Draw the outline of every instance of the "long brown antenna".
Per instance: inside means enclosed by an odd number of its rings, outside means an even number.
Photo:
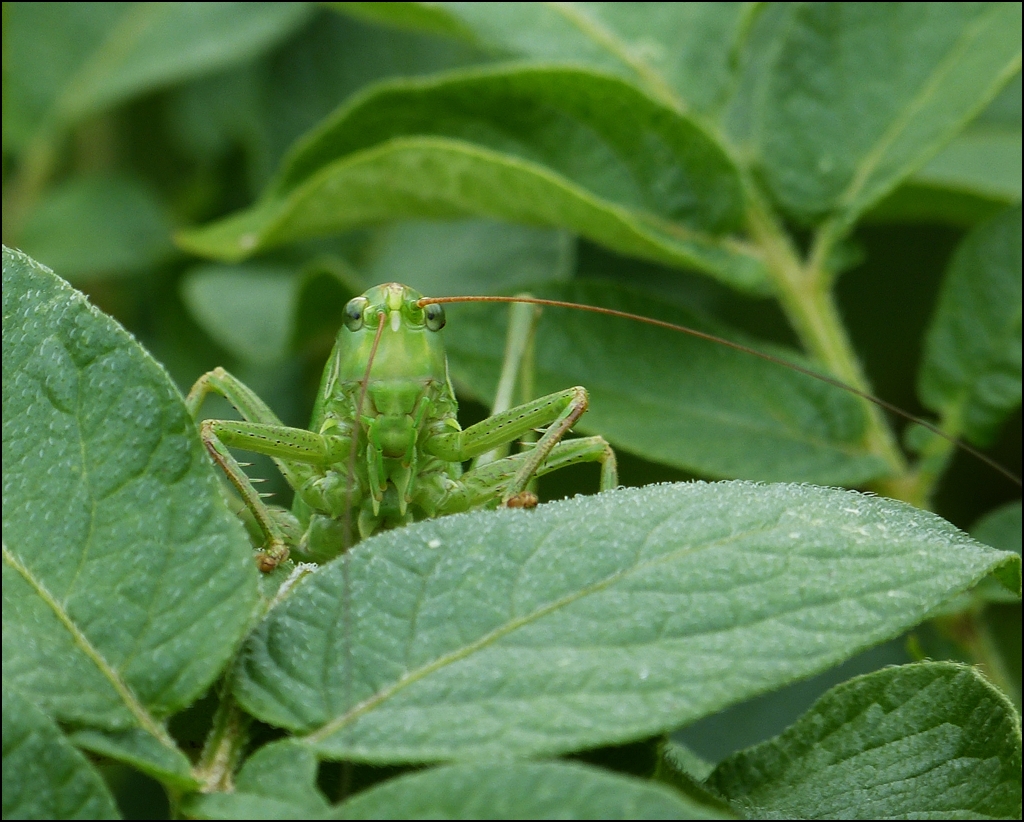
[[[417,302],[422,307],[429,304],[480,302],[503,303],[528,303],[538,305],[573,309],[636,321],[663,328],[722,345],[777,365],[791,369],[849,392],[902,418],[919,425],[984,463],[1018,486],[1023,486],[1020,478],[994,460],[961,440],[946,433],[933,424],[904,410],[889,402],[832,377],[784,359],[718,336],[681,325],[619,310],[565,301],[531,297],[481,296],[460,296],[456,297],[424,297]]]

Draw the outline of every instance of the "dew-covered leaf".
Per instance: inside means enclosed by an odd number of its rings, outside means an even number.
[[[569,309],[545,308],[537,331],[535,375],[538,395],[578,385],[587,387],[591,405],[575,429],[604,436],[616,447],[658,462],[710,477],[857,485],[886,473],[886,465],[868,453],[864,443],[865,417],[861,402],[850,394],[782,366],[687,335],[625,319],[611,318]],[[502,360],[507,307],[451,306],[444,334],[455,381],[471,395],[487,403],[492,401]],[[733,331],[667,303],[654,294],[628,290],[597,282],[536,291],[536,295],[607,307],[693,327],[763,348]],[[770,351],[806,365],[794,352]]]
[[[950,663],[925,663],[889,668],[857,678],[832,689],[781,736],[726,759],[709,778],[709,785],[729,799],[746,818],[855,819],[905,818],[922,819],[1019,819],[1021,807],[1021,730],[1011,703],[971,667]]]
[[[925,406],[941,414],[947,430],[982,445],[989,443],[1008,414],[1021,403],[1021,303],[1022,291],[1021,224],[1022,214],[1020,206],[1007,210],[975,229],[958,249],[946,273],[937,306],[925,339],[925,354],[917,390]]]
[[[119,819],[120,815],[109,791],[102,778],[85,757],[70,744],[56,723],[21,695],[4,687],[2,701],[3,819]]]
[[[3,548],[4,676],[61,722],[112,732],[144,731],[172,757],[179,754],[161,721],[199,697],[219,675],[249,623],[256,603],[256,575],[243,529],[224,504],[219,486],[179,395],[167,375],[122,328],[88,304],[84,297],[26,255],[3,249]],[[145,756],[145,745],[131,744],[135,756]],[[167,767],[167,757],[153,763],[155,769]]]
[[[394,218],[485,217],[568,229],[623,253],[702,270],[737,287],[757,291],[766,289],[763,265],[752,252],[728,234],[740,227],[743,208],[739,174],[717,142],[695,123],[616,78],[576,68],[508,67],[455,73],[436,79],[385,83],[357,97],[301,141],[284,164],[278,179],[258,205],[210,226],[181,234],[180,243],[195,252],[233,261],[274,245]],[[506,117],[509,109],[518,112],[513,123]]]
[[[503,819],[734,819],[659,785],[574,763],[560,762],[535,763],[471,764],[442,767],[404,776],[374,787],[333,808],[326,819],[478,819],[482,818]]]
[[[834,214],[846,226],[918,168],[959,131],[1019,69],[1021,56],[1021,10],[1019,4],[925,4],[901,5],[836,3],[793,6],[764,73],[764,91],[757,101],[757,141],[764,177],[778,202],[791,213],[808,220]]]
[[[266,722],[293,730],[322,757],[381,762],[537,756],[645,738],[820,671],[917,623],[933,608],[994,570],[1012,588],[1019,588],[1019,557],[982,546],[934,515],[892,501],[819,487],[733,483],[650,486],[548,504],[529,511],[482,512],[446,517],[386,533],[358,545],[347,557],[306,578],[253,634],[241,654],[234,693],[246,709]]]

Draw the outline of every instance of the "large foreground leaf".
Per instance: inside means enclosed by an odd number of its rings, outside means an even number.
[[[622,319],[605,317],[568,309],[546,308],[538,327],[536,347],[536,392],[541,395],[581,384],[587,388],[592,403],[576,429],[604,436],[615,446],[655,461],[709,477],[856,485],[886,474],[886,464],[868,453],[864,439],[866,420],[861,401],[848,393],[774,363],[677,332]],[[490,404],[504,353],[502,328],[507,307],[450,306],[445,336],[456,384]],[[651,294],[614,287],[604,283],[577,283],[562,288],[539,291],[536,295],[608,307],[697,328],[734,339],[741,335],[714,325]],[[791,351],[782,355],[807,364]]]
[[[931,609],[995,569],[1015,589],[1019,584],[1019,557],[983,546],[935,516],[892,501],[818,487],[737,483],[671,485],[619,491],[542,506],[532,511],[481,512],[426,522],[373,538],[305,580],[259,627],[241,653],[235,693],[246,709],[264,721],[293,730],[321,756],[382,762],[548,755],[647,736],[705,716],[735,702],[815,673],[916,624]]]
[[[752,251],[726,235],[742,225],[743,203],[739,174],[721,147],[698,125],[618,79],[581,69],[509,67],[456,73],[437,79],[388,83],[356,98],[298,144],[262,202],[245,212],[181,237],[182,244],[197,253],[234,260],[274,245],[398,217],[447,218],[477,216],[566,228],[623,253],[705,271],[743,289],[765,290],[764,268]],[[507,111],[517,111],[514,126],[508,122]]]
[[[909,818],[1019,819],[1021,810],[1021,728],[1011,703],[972,668],[950,663],[927,663],[890,668],[857,678],[832,689],[781,736],[729,758],[715,770],[708,782],[748,818],[851,819]]]
[[[129,748],[133,757],[145,756],[146,738],[163,752],[153,765],[187,773],[188,764],[163,727],[162,718],[185,707],[205,691],[224,666],[241,637],[256,603],[256,574],[243,530],[224,505],[216,480],[179,395],[166,374],[122,328],[90,306],[81,294],[26,256],[3,249],[3,676],[60,721],[109,733],[104,749]]]
[[[769,66],[763,67],[764,91],[759,101],[758,139],[764,174],[777,200],[790,212],[810,219],[834,212],[846,226],[914,171],[976,114],[1021,66],[1021,9],[1019,4],[883,4],[817,3],[795,6],[780,33]]]
[[[3,819],[115,819],[120,818],[113,800],[102,778],[85,757],[71,745],[56,724],[25,698],[5,687],[3,691]]]

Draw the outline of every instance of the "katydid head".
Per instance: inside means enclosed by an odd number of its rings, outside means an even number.
[[[445,324],[444,309],[438,305],[421,306],[422,295],[410,288],[394,282],[374,287],[349,301],[344,310],[344,320],[337,337],[335,360],[335,379],[342,381],[405,379],[428,379],[447,380],[447,366],[442,338],[438,333]]]

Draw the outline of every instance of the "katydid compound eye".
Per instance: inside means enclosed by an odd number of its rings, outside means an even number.
[[[351,331],[356,331],[363,327],[364,322],[363,317],[364,310],[369,301],[364,297],[356,297],[348,302],[344,310],[344,322],[347,328]]]
[[[444,327],[446,323],[445,311],[441,305],[434,303],[429,303],[424,309],[426,327],[432,331],[438,331]]]

